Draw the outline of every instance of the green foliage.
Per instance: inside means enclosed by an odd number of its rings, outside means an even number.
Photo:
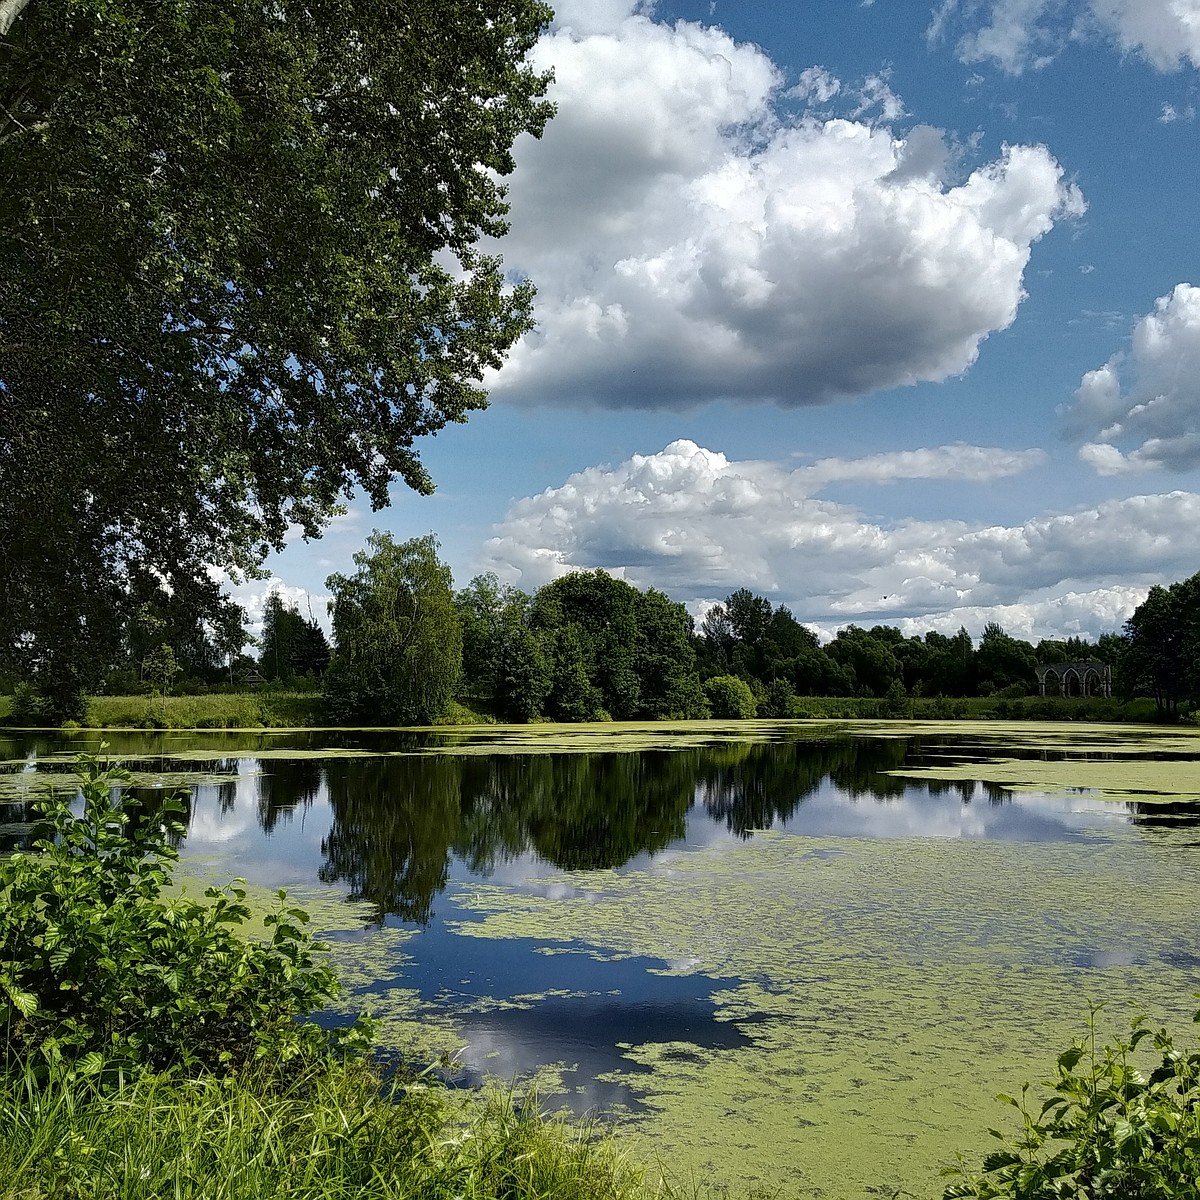
[[[165,698],[181,670],[171,646],[163,643],[147,655],[143,663],[144,675],[161,695]]]
[[[1182,701],[1200,699],[1200,573],[1187,580],[1171,584],[1168,588],[1155,585],[1124,626],[1128,645],[1121,659],[1122,689],[1131,694],[1152,696],[1162,719],[1176,719]]]
[[[329,665],[331,654],[324,632],[314,618],[304,619],[295,605],[286,605],[277,591],[273,591],[268,598],[265,607],[258,668],[263,678],[270,681],[287,681],[299,676],[321,677]]]
[[[1032,688],[1036,681],[1037,658],[1034,650],[1028,643],[1009,636],[999,624],[989,623],[985,628],[975,659],[975,670],[980,682],[980,690],[992,693],[1007,692],[1008,688],[1016,687],[1025,692]]]
[[[86,1082],[30,1092],[19,1078],[0,1081],[0,1174],[2,1195],[23,1200],[309,1200],[551,1200],[671,1200],[675,1191],[650,1185],[603,1126],[543,1118],[534,1099],[496,1092],[479,1098],[452,1093],[421,1077],[384,1086],[364,1063],[331,1061],[314,1064],[283,1086],[271,1073],[251,1072],[228,1078],[139,1078],[117,1092],[89,1087]]]
[[[868,631],[854,625],[850,625],[840,631],[827,649],[828,655],[845,669],[854,682],[855,690],[862,695],[885,696],[893,682],[902,677],[902,667],[893,650],[895,644],[888,638],[879,636],[880,627]]]
[[[498,711],[504,719],[526,722],[542,717],[555,681],[555,669],[552,637],[540,630],[532,630],[519,620],[505,620],[503,636],[497,651],[497,677],[495,699]]]
[[[1171,1200],[1196,1196],[1200,1169],[1200,1051],[1179,1049],[1166,1029],[1153,1029],[1144,1017],[1134,1022],[1130,1037],[1097,1049],[1094,1012],[1091,1035],[1059,1056],[1051,1095],[1039,1105],[1029,1097],[1027,1084],[1020,1097],[999,1096],[1021,1114],[1021,1132],[1010,1136],[992,1130],[1002,1147],[986,1157],[977,1173],[962,1164],[947,1173],[962,1179],[945,1190],[947,1200],[970,1197],[985,1200]],[[1137,1052],[1143,1042],[1152,1047],[1158,1062],[1146,1062]]]
[[[707,715],[707,707],[696,669],[696,658],[691,636],[692,622],[682,605],[672,601],[662,592],[652,589],[636,594],[634,605],[637,628],[636,668],[639,678],[640,701],[639,718],[673,720],[701,718]]]
[[[469,695],[489,701],[502,720],[526,722],[542,718],[555,678],[554,631],[531,627],[531,598],[520,590],[501,583],[493,573],[478,576],[454,598],[463,632],[463,690]]]
[[[531,632],[545,636],[543,647],[552,653],[552,685],[544,711],[555,720],[594,720],[606,715],[618,720],[684,718],[705,715],[696,667],[691,621],[684,608],[653,589],[644,592],[599,570],[567,574],[542,588],[534,598],[528,621]]]
[[[554,720],[568,722],[586,722],[600,720],[604,716],[602,692],[592,683],[580,630],[574,625],[567,625],[558,632],[555,645],[554,670],[551,689],[547,698],[546,713]]]
[[[753,693],[746,681],[738,677],[726,675],[714,677],[706,681],[704,686],[713,717],[719,719],[742,719],[755,717],[757,708]]]
[[[438,543],[431,535],[397,544],[390,534],[375,532],[368,538],[367,549],[353,556],[358,571],[352,576],[333,575],[326,581],[333,593],[333,624],[336,652],[325,678],[325,694],[329,713],[337,723],[430,724],[442,717],[455,692],[462,671],[462,632],[452,593],[450,569],[437,558]]]
[[[82,721],[87,718],[88,704],[82,693],[75,694],[68,703],[60,703],[44,695],[32,683],[22,680],[13,689],[7,723],[20,727],[32,727],[41,728],[50,727],[68,720]]]
[[[534,599],[530,620],[531,628],[552,635],[555,659],[554,684],[547,702],[547,715],[557,720],[579,721],[596,720],[602,712],[618,720],[632,719],[641,708],[641,680],[637,669],[638,627],[636,608],[637,589],[601,570],[567,574],[541,588]]]
[[[170,841],[184,832],[176,817],[182,805],[169,797],[150,810],[126,790],[130,775],[91,756],[80,756],[83,814],[76,817],[64,799],[53,795],[40,806],[49,830],[30,854],[16,854],[0,863],[0,1025],[5,1062],[23,1061],[39,1076],[69,1077],[180,1066],[215,1070],[240,1067],[256,1058],[287,1059],[315,1046],[322,1036],[315,1026],[296,1024],[295,1017],[315,1010],[336,992],[332,971],[314,960],[315,945],[303,928],[308,917],[279,894],[279,908],[266,919],[273,936],[268,944],[245,940],[237,931],[250,916],[241,887],[208,888],[205,902],[163,896],[176,854]]]
[[[56,704],[91,688],[112,657],[147,570],[174,595],[207,576],[206,566],[252,570],[293,525],[317,534],[353,486],[383,507],[396,477],[423,493],[432,489],[414,443],[485,406],[482,378],[531,325],[532,283],[509,284],[499,260],[479,248],[505,232],[505,176],[513,169],[512,144],[523,133],[539,134],[552,109],[542,99],[549,80],[525,62],[552,12],[537,0],[325,0],[282,6],[239,0],[71,0],[32,0],[0,41],[0,395],[0,660],[15,656]]]
[[[904,718],[913,716],[913,706],[900,679],[896,678],[889,686],[888,691],[881,706],[882,715],[889,718]]]

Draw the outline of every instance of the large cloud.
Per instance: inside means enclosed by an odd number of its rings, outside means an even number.
[[[489,382],[495,393],[521,401],[669,407],[721,396],[802,404],[960,373],[974,361],[982,338],[1014,321],[1032,245],[1064,214],[1082,212],[1083,200],[1046,147],[1017,145],[956,183],[946,175],[952,156],[940,131],[919,125],[900,137],[881,122],[899,120],[904,107],[882,74],[848,87],[825,70],[809,69],[792,89],[765,53],[710,26],[658,23],[615,1],[594,12],[572,4],[533,55],[538,68],[553,67],[558,114],[541,141],[523,140],[512,185],[512,231],[502,246],[508,265],[538,283],[537,328]]]
[[[957,53],[964,62],[992,61],[1011,74],[1049,64],[1068,39],[1099,34],[1115,43],[1123,52],[1139,54],[1160,71],[1176,70],[1184,61],[1200,67],[1200,6],[1193,0],[994,0],[983,6],[987,15],[981,24],[974,19],[981,5],[960,0],[945,0],[937,10],[929,30],[930,39],[937,42],[953,26],[964,26],[956,44]]]
[[[1084,375],[1077,393],[1077,403],[1067,416],[1071,430],[1088,438],[1079,455],[1102,475],[1162,467],[1180,470],[1200,465],[1200,288],[1182,282],[1169,294],[1157,299],[1154,311],[1136,323],[1128,355],[1117,354],[1103,366]]]
[[[698,608],[742,585],[790,605],[798,617],[826,629],[851,621],[901,623],[913,628],[956,628],[961,621],[976,630],[998,615],[1015,628],[1045,634],[1100,632],[1120,625],[1153,582],[1191,575],[1200,556],[1200,496],[1182,492],[1117,500],[1066,514],[1035,517],[1019,526],[984,526],[961,521],[871,520],[856,509],[815,495],[830,481],[973,477],[981,481],[1015,473],[1042,461],[1038,452],[951,446],[852,460],[826,460],[798,469],[767,461],[735,461],[686,441],[676,441],[657,454],[636,456],[613,468],[594,467],[572,476],[561,486],[515,503],[487,546],[490,567],[529,588],[572,569],[602,567],[641,586],[656,586]]]

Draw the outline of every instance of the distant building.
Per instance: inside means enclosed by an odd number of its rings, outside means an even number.
[[[1112,693],[1110,665],[1098,660],[1083,660],[1072,662],[1039,664],[1036,668],[1041,696],[1052,694],[1056,690],[1061,697],[1081,697],[1100,696],[1111,699]]]

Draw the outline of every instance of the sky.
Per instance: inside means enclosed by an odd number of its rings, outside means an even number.
[[[318,542],[295,541],[267,562],[273,578],[233,589],[255,619],[270,586],[324,618],[330,572],[347,572],[374,527],[404,539],[434,532],[459,587],[484,570],[529,591],[570,570],[602,568],[640,587],[658,587],[698,616],[738,586],[768,597],[827,638],[845,624],[899,626],[907,635],[999,624],[1019,638],[1094,636],[1119,629],[1150,588],[1200,571],[1200,152],[1200,0],[563,0],[532,61],[555,72],[557,114],[540,140],[522,136],[509,186],[511,232],[496,245],[511,276],[535,281],[537,325],[489,380],[491,407],[419,446],[438,488],[429,498],[394,487],[391,508],[373,513],[360,495]]]

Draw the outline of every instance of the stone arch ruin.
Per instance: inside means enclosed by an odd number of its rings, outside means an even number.
[[[1111,699],[1112,691],[1110,665],[1098,660],[1083,660],[1072,662],[1039,664],[1036,669],[1041,696],[1054,693],[1055,689],[1061,697],[1083,697],[1100,696]]]

